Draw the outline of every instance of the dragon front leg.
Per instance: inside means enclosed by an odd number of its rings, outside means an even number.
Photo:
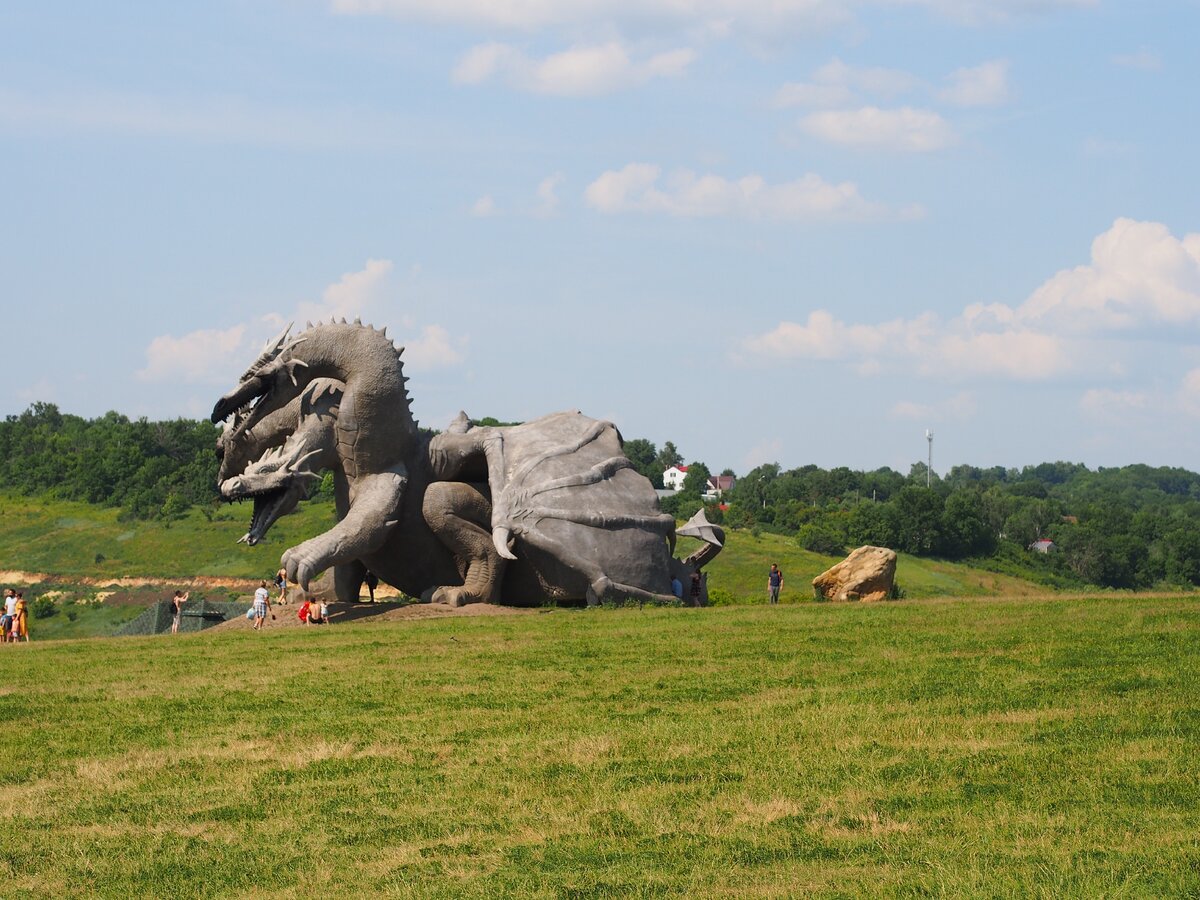
[[[328,568],[359,559],[375,551],[383,544],[396,522],[407,478],[398,472],[390,471],[360,478],[355,485],[355,497],[345,517],[330,530],[287,550],[283,555],[282,564],[288,578],[306,590],[312,577]]]
[[[487,498],[471,485],[458,482],[435,482],[427,488],[423,502],[423,514],[429,527],[455,557],[463,579],[463,585],[441,585],[432,595],[433,602],[457,606],[478,602],[494,602],[498,599],[503,573],[504,561],[496,551],[488,526],[490,511]]]

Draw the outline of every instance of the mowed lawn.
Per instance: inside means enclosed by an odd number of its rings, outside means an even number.
[[[1090,599],[1021,598],[678,609],[606,609],[169,637],[59,642],[0,648],[0,749],[6,764],[0,797],[0,895],[40,897],[95,896],[395,897],[1198,896],[1200,890],[1200,598],[1108,596]]]

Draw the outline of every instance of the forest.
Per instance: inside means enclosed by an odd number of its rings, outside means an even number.
[[[912,555],[970,561],[985,568],[1032,578],[1057,587],[1151,588],[1200,585],[1200,474],[1183,469],[1137,465],[1093,470],[1082,464],[1058,461],[1014,468],[956,465],[941,477],[917,461],[905,475],[888,468],[865,471],[810,465],[784,471],[777,463],[761,465],[738,477],[735,486],[716,503],[700,497],[710,469],[702,462],[692,462],[682,491],[661,501],[664,510],[684,519],[705,505],[709,518],[728,527],[793,536],[806,549],[834,556],[865,543],[886,546]],[[63,413],[52,403],[37,403],[0,423],[0,490],[115,506],[130,519],[171,519],[195,506],[206,512],[216,508],[216,425],[185,419],[155,422],[110,412],[94,420]],[[637,469],[660,488],[663,469],[683,462],[671,441],[659,448],[644,438],[626,440],[625,451]],[[1047,553],[1030,549],[1038,541],[1053,542]]]

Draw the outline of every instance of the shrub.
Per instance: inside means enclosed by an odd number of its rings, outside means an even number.
[[[56,614],[57,608],[53,600],[45,597],[39,597],[32,602],[31,607],[31,611],[33,618],[38,619],[48,618]]]

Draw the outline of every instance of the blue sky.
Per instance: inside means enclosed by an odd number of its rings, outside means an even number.
[[[925,428],[934,429],[934,465],[1017,466],[1060,458],[1108,467],[1136,462],[1196,468],[1200,423],[1200,180],[1197,175],[1200,3],[1093,0],[303,0],[101,4],[53,1],[0,6],[0,168],[6,174],[0,247],[7,360],[0,414],[46,399],[73,413],[203,417],[282,323],[343,314],[383,325],[405,346],[415,411],[423,423],[443,427],[457,411],[521,420],[569,407],[615,421],[626,436],[675,441],[687,460],[742,472],[761,462],[900,468],[926,457]]]

